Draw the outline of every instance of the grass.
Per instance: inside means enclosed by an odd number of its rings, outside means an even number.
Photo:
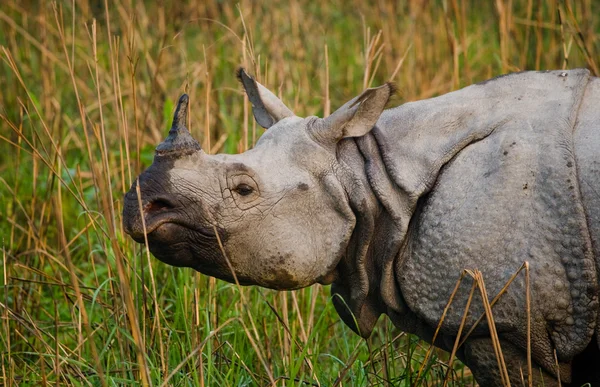
[[[328,290],[318,286],[293,292],[277,292],[256,288],[241,288],[185,270],[165,266],[123,234],[121,223],[122,198],[139,172],[151,163],[155,147],[166,135],[176,100],[183,91],[191,95],[191,131],[207,151],[234,153],[250,148],[260,135],[233,72],[241,64],[277,93],[300,115],[326,115],[365,88],[392,79],[401,89],[395,103],[431,97],[513,70],[587,67],[598,76],[600,52],[600,3],[592,0],[401,1],[334,1],[326,3],[306,0],[232,3],[212,1],[69,1],[49,2],[5,0],[0,7],[0,241],[2,248],[0,278],[0,385],[32,385],[325,385],[329,386],[384,385],[410,386],[416,379],[429,346],[397,330],[384,318],[368,341],[360,339],[341,323],[331,304]],[[442,385],[451,355],[434,349],[425,364],[420,384],[426,386]],[[450,385],[474,385],[470,371],[454,360]]]

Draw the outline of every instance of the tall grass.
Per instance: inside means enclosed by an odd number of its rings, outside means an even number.
[[[260,135],[233,72],[242,64],[286,101],[300,115],[326,115],[368,86],[392,80],[401,88],[396,103],[430,97],[512,70],[587,67],[598,76],[600,45],[600,3],[592,0],[400,1],[332,1],[327,3],[305,0],[230,3],[213,1],[30,1],[4,0],[0,5],[0,240],[2,246],[0,284],[0,385],[328,385],[412,385],[426,356],[427,345],[381,321],[370,340],[361,340],[340,322],[330,302],[328,290],[318,286],[294,292],[276,292],[255,288],[242,288],[156,262],[145,249],[123,235],[121,223],[122,197],[138,174],[151,163],[155,146],[165,137],[177,96],[186,91],[192,99],[191,132],[208,152],[236,152],[250,148]],[[420,384],[429,386],[443,383],[450,355],[435,350],[426,362]],[[473,382],[469,370],[454,362],[451,383],[470,386]]]

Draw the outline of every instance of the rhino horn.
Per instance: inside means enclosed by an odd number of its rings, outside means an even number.
[[[156,151],[156,156],[163,156],[171,158],[176,158],[199,151],[201,150],[201,146],[191,135],[185,125],[187,119],[187,115],[189,102],[189,98],[187,94],[183,94],[179,99],[176,111],[175,111],[171,129],[170,129],[168,137],[162,143],[157,146]]]
[[[253,108],[253,114],[258,124],[267,129],[282,119],[295,115],[285,104],[270,91],[245,72],[244,68],[238,68],[237,76],[244,88]]]

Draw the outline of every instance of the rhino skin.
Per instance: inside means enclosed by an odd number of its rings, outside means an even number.
[[[392,83],[365,91],[326,118],[296,116],[276,96],[240,69],[238,75],[252,104],[256,122],[268,129],[253,149],[237,155],[207,155],[185,127],[189,97],[181,97],[168,138],[157,147],[153,164],[138,177],[143,210],[140,214],[135,182],[124,198],[124,230],[140,243],[146,237],[152,254],[170,265],[190,267],[223,280],[280,289],[296,289],[316,283],[331,284],[333,302],[343,321],[363,337],[369,336],[380,314],[387,314],[398,328],[430,342],[451,294],[463,269],[481,270],[489,298],[495,296],[525,261],[530,264],[532,373],[535,383],[555,387],[557,380],[574,385],[600,382],[599,274],[600,270],[600,80],[583,70],[512,73],[444,95],[384,110],[394,90]],[[527,379],[527,323],[525,278],[521,272],[492,310],[511,383],[521,386],[521,371]],[[468,366],[481,386],[502,386],[488,326],[484,319],[460,347],[457,356]],[[433,345],[452,350],[473,281],[467,276],[460,285]],[[475,292],[466,321],[465,333],[484,311],[480,294]]]

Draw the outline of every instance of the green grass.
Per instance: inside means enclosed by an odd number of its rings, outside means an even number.
[[[277,93],[300,115],[325,115],[367,87],[392,79],[400,89],[395,104],[430,97],[513,70],[588,67],[598,76],[600,45],[600,4],[596,1],[467,1],[282,1],[229,3],[222,1],[156,2],[144,1],[47,2],[6,0],[0,7],[0,241],[2,248],[0,279],[0,384],[5,385],[217,385],[386,385],[409,386],[414,382],[428,345],[396,330],[383,318],[369,341],[358,338],[337,318],[327,290],[320,286],[293,292],[278,292],[255,288],[243,288],[162,264],[123,234],[121,223],[122,198],[139,172],[151,163],[155,146],[165,137],[177,97],[185,91],[191,96],[191,131],[207,151],[232,153],[248,149],[260,135],[234,74],[241,64]],[[439,386],[447,370],[448,354],[435,350],[420,385]],[[469,370],[457,363],[452,374],[453,385],[473,385]]]

